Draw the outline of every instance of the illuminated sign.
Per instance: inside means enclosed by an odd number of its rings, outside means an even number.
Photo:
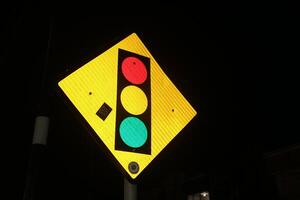
[[[197,113],[166,75],[139,38],[135,33],[133,33],[66,77],[58,83],[63,92],[90,126],[96,135],[102,141],[122,167],[123,171],[134,180],[151,162],[192,119]]]

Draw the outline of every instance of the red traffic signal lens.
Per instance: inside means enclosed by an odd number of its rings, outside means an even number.
[[[133,84],[137,84],[138,85],[144,83],[147,78],[147,70],[145,65],[141,60],[136,57],[128,57],[124,59],[122,63],[122,72],[126,79]]]

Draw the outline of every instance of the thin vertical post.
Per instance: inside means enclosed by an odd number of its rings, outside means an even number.
[[[37,116],[35,120],[34,131],[33,136],[31,153],[28,168],[26,180],[25,188],[23,196],[23,200],[35,200],[37,195],[37,188],[36,190],[38,176],[40,173],[40,169],[45,152],[47,141],[49,125],[49,117],[45,116]]]
[[[124,179],[124,200],[137,200],[137,185],[129,182],[125,177]]]
[[[46,85],[47,77],[47,73],[48,61],[50,45],[52,34],[52,21],[50,16],[49,21],[49,25],[47,46],[42,74],[40,74],[41,78],[40,85],[40,89],[39,93],[37,97],[37,109],[36,107],[37,116],[35,117],[34,128],[30,158],[29,159],[27,174],[26,178],[25,187],[23,195],[23,200],[32,200],[39,199],[38,195],[39,191],[39,178],[40,172],[45,155],[47,143],[48,134],[50,119],[48,116],[49,114],[48,101],[46,96],[47,92],[47,83]]]

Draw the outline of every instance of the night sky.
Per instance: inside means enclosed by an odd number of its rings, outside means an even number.
[[[132,7],[125,3],[117,9],[112,5],[82,3],[73,7],[51,4],[39,5],[35,3],[19,1],[7,5],[1,21],[1,37],[2,99],[3,135],[9,139],[3,139],[4,154],[7,159],[3,164],[10,174],[4,184],[13,189],[12,195],[19,199],[23,196],[28,162],[31,150],[31,144],[35,117],[40,113],[48,115],[51,119],[47,147],[42,164],[39,187],[42,199],[114,199],[122,199],[123,191],[123,176],[99,147],[57,93],[58,88],[57,84],[60,79],[99,55],[107,49],[133,32],[137,33],[164,71],[199,114],[195,117],[145,171],[138,182],[141,199],[151,190],[159,187],[179,177],[193,177],[203,175],[211,175],[230,178],[234,182],[241,185],[245,192],[258,189],[257,183],[264,172],[262,157],[264,153],[299,143],[300,137],[292,125],[296,121],[290,118],[294,112],[294,93],[297,80],[291,68],[298,67],[291,59],[296,55],[297,33],[294,24],[296,17],[292,10],[286,12],[274,9],[269,5],[243,5],[232,3],[218,5],[165,5],[155,4]]]

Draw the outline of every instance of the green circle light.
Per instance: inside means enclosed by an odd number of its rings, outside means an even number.
[[[143,121],[135,117],[127,117],[121,122],[120,127],[120,134],[121,138],[125,144],[133,148],[138,148],[144,145],[146,141],[148,136],[147,129]]]

